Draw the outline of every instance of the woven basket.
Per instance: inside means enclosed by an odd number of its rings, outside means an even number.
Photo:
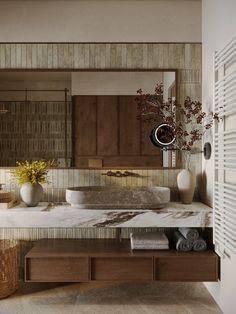
[[[4,298],[12,294],[17,290],[19,282],[18,279],[18,246],[16,241],[8,240],[0,240],[0,298]]]

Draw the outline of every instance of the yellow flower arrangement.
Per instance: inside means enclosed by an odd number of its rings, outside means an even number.
[[[54,160],[36,160],[31,162],[27,161],[23,162],[17,162],[17,167],[11,172],[14,179],[18,181],[21,186],[25,183],[29,182],[32,184],[42,183],[46,183],[47,181],[47,175],[50,167],[56,167],[58,163]]]

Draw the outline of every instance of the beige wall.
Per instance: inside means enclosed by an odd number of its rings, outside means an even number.
[[[236,34],[236,21],[235,17],[236,7],[236,0],[203,0],[203,34],[202,32],[203,43],[203,103],[208,110],[213,110],[213,57],[215,51],[223,48]],[[221,280],[217,283],[207,283],[207,287],[221,307],[224,313],[225,314],[234,314],[236,306],[235,292],[236,288],[236,275],[235,270],[236,260],[235,256],[231,256],[231,259],[226,258],[221,260]],[[213,179],[214,167],[213,158],[208,161],[203,160],[203,174],[207,179],[205,189],[206,201],[211,204],[213,200]],[[212,141],[212,132],[208,132],[206,140]]]
[[[201,1],[195,0],[165,0],[153,1],[147,0],[143,1],[127,0],[106,1],[98,0],[94,1],[90,0],[84,1],[64,0],[58,1],[52,0],[42,1],[0,1],[0,19],[1,23],[0,32],[0,40],[4,42],[30,42],[42,41],[57,42],[201,42]]]

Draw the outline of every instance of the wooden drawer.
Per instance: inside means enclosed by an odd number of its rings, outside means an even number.
[[[25,281],[50,282],[73,282],[88,281],[89,278],[88,273],[89,273],[88,268],[89,263],[88,262],[88,258],[62,257],[56,258],[58,257],[47,257],[43,258],[26,258],[25,271]]]
[[[170,257],[165,257],[155,258],[155,280],[164,281],[218,281],[218,258],[216,255],[202,256],[202,255],[198,257],[197,255],[191,256],[191,252],[187,257],[184,253],[184,256]]]
[[[91,280],[111,281],[112,280],[141,280],[139,281],[146,280],[153,280],[153,258],[151,257],[97,257],[91,259]]]

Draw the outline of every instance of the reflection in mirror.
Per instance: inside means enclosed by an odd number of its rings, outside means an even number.
[[[176,98],[176,71],[133,71],[122,71],[38,72],[0,72],[0,167],[10,167],[15,166],[17,161],[43,159],[56,159],[61,167],[94,168],[153,168],[176,167],[176,159],[173,152],[164,152],[159,148],[154,146],[150,140],[150,132],[158,124],[145,124],[137,119],[137,105],[135,101],[139,87],[146,92],[152,93],[157,83],[163,82],[163,101]]]
[[[70,96],[69,91],[71,83],[70,73],[49,72],[0,72],[0,105],[7,110],[6,114],[0,114],[0,166],[7,167],[15,166],[17,161],[44,159],[55,159],[59,161],[61,166],[66,166],[66,151],[70,154],[70,136],[65,137],[65,130],[70,128],[70,123],[65,123],[66,116],[70,116]]]

